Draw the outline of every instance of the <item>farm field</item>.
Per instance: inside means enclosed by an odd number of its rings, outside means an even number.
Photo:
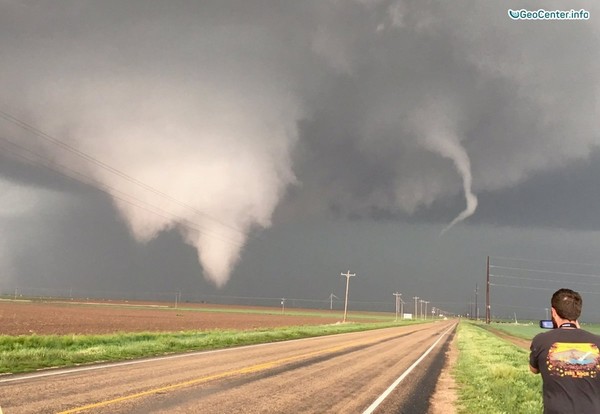
[[[4,351],[0,353],[0,374],[23,372],[44,368],[103,361],[115,361],[197,350],[205,350],[365,330],[401,325],[390,314],[365,312],[349,315],[347,324],[338,323],[342,318],[341,312],[298,309],[282,309],[198,304],[187,304],[176,308],[163,303],[121,302],[10,301],[0,300],[0,344]],[[413,324],[417,321],[404,321],[402,325]]]
[[[178,308],[166,303],[97,301],[92,302],[74,301],[14,301],[0,300],[0,335],[33,335],[104,334],[123,332],[170,332],[223,329],[240,330],[289,326],[319,325],[339,322],[342,318],[341,311],[289,309],[282,313],[280,308],[241,307],[207,304],[182,304]],[[348,321],[358,320],[364,322],[366,318],[373,322],[393,320],[393,315],[361,312],[355,314],[349,312]]]
[[[502,323],[493,323],[488,326],[493,331],[500,331],[511,336],[523,339],[530,342],[533,337],[538,334],[548,330],[543,329],[538,326],[537,322],[526,324]],[[595,334],[600,334],[600,325],[584,323],[580,327]]]

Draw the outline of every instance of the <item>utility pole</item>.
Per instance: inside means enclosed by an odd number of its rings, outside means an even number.
[[[399,303],[401,299],[402,298],[400,298],[402,294],[398,292],[396,292],[392,294],[395,296],[396,300],[396,309],[395,307],[396,314],[395,321],[399,320],[398,319],[398,314],[400,305]]]
[[[419,300],[420,306],[420,317],[423,318],[423,306],[424,300],[422,299]]]
[[[334,309],[333,308],[333,298],[339,299],[338,298],[338,297],[332,293],[331,292],[330,299],[330,310]]]
[[[427,310],[427,306],[429,302],[430,304],[430,301],[424,301],[425,305],[425,311],[424,316],[426,320],[427,318],[427,314],[428,314]]]
[[[285,300],[287,299],[283,298],[281,300],[282,310],[282,314],[284,314],[285,308]]]
[[[412,298],[415,300],[415,319],[419,318],[418,317],[417,299],[418,301],[419,297],[416,296]]]
[[[478,322],[479,317],[478,300],[478,285],[476,282],[475,295],[475,318]]]
[[[491,311],[490,300],[490,258],[491,257],[487,256],[487,268],[486,299],[486,324],[490,324],[490,315]]]
[[[347,316],[348,297],[349,287],[349,283],[350,277],[353,277],[357,275],[355,274],[351,274],[348,269],[347,274],[341,273],[341,276],[345,276],[347,280],[346,286],[345,301],[344,313],[343,322],[346,322]]]
[[[404,320],[404,312],[403,310],[404,302],[400,297],[400,302],[401,310],[400,312],[401,316],[401,320]]]

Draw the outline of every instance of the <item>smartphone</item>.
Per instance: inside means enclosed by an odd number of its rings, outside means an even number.
[[[551,320],[540,320],[539,324],[540,328],[545,329],[554,329],[555,327],[554,322]]]

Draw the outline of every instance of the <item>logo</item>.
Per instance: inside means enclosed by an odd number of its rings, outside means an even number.
[[[598,375],[598,369],[600,366],[600,352],[597,346],[591,343],[563,343],[557,342],[552,345],[548,353],[547,360],[547,365],[550,376],[577,378],[596,378]]]
[[[589,20],[590,16],[590,12],[584,9],[578,10],[570,9],[572,10],[544,10],[546,9],[532,10],[522,9],[518,10],[508,9],[508,16],[514,20]]]
[[[515,20],[519,19],[519,11],[510,9],[508,9],[508,13],[511,18]]]

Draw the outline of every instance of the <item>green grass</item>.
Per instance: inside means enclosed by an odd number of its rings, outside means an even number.
[[[538,414],[542,412],[543,408],[540,376],[532,374],[528,367],[528,351],[509,343],[477,325],[464,321],[459,324],[457,335],[457,344],[460,351],[457,364],[454,370],[454,375],[459,387],[459,405],[458,409],[459,413],[475,414],[484,413],[491,414],[510,413],[523,414],[534,413]]]
[[[536,321],[535,323],[522,324],[506,323],[492,323],[488,326],[495,329],[501,330],[513,336],[525,339],[532,339],[536,335],[549,330],[540,328]],[[600,325],[594,324],[582,324],[581,328],[596,334],[600,334]]]
[[[0,335],[0,374],[27,372],[50,367],[64,367],[97,362],[116,361],[190,351],[207,350],[262,343],[376,329],[418,323],[408,322],[359,323],[307,326],[297,326],[269,329],[262,329],[238,331],[231,330],[195,331],[172,333],[136,333],[101,335],[42,335],[12,336]]]
[[[167,310],[176,310],[202,312],[229,313],[257,314],[276,315],[281,315],[282,311],[275,308],[256,309],[248,308],[212,308],[208,307],[204,308],[192,307],[181,307],[177,308],[171,308]],[[343,312],[336,311],[300,310],[296,310],[293,308],[286,308],[283,314],[287,316],[305,316],[312,317],[335,318],[343,318]],[[360,319],[391,320],[395,319],[395,315],[393,314],[382,312],[365,312],[353,311],[350,316],[353,320]]]
[[[540,328],[537,324],[519,324],[517,325],[513,323],[490,323],[489,327],[505,332],[510,335],[520,338],[525,339],[532,339],[536,335],[543,332],[548,331],[548,330]],[[481,326],[486,327],[486,324]]]

